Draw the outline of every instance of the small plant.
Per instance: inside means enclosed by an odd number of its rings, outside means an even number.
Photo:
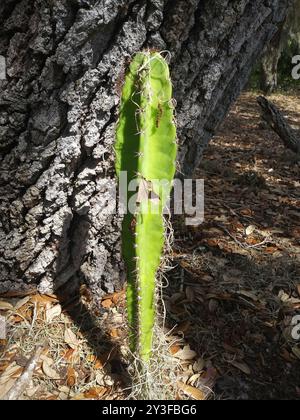
[[[144,362],[148,362],[152,351],[153,330],[156,317],[156,275],[162,259],[165,235],[163,211],[170,193],[172,183],[175,173],[175,164],[177,148],[176,141],[176,128],[174,122],[174,109],[172,101],[172,85],[170,79],[168,64],[159,52],[144,51],[136,54],[130,65],[126,75],[122,93],[119,120],[117,128],[115,148],[116,154],[116,172],[120,178],[123,171],[127,173],[127,188],[133,180],[137,183],[138,193],[128,191],[127,206],[134,200],[135,206],[134,212],[127,212],[124,217],[122,228],[122,243],[123,255],[127,270],[127,308],[130,331],[130,342],[131,350]]]

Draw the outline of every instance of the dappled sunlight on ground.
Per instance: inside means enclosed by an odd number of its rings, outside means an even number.
[[[261,121],[255,93],[244,93],[232,111],[206,152],[196,177],[205,179],[205,223],[197,228],[186,228],[177,218],[175,254],[178,265],[174,273],[174,290],[180,282],[185,297],[183,313],[174,317],[171,310],[170,320],[179,322],[190,320],[190,330],[186,333],[190,338],[190,345],[218,371],[213,386],[217,398],[254,399],[272,398],[293,399],[300,398],[300,341],[292,340],[291,325],[294,316],[300,313],[300,163],[296,156],[284,148],[280,139]],[[270,98],[288,116],[290,123],[300,123],[300,100],[292,96],[274,95]]]

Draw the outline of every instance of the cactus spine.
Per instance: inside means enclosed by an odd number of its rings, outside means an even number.
[[[126,170],[128,186],[132,180],[136,180],[138,188],[138,194],[129,191],[127,205],[131,199],[136,201],[136,209],[134,213],[127,213],[124,218],[122,229],[122,241],[123,255],[127,269],[127,308],[130,331],[131,348],[144,362],[148,361],[151,355],[152,347],[153,329],[155,321],[156,274],[161,261],[164,242],[164,228],[163,211],[170,192],[175,172],[175,164],[177,148],[176,143],[176,130],[173,118],[174,110],[172,103],[172,89],[168,65],[165,60],[159,53],[147,51],[137,54],[133,60],[126,75],[122,93],[119,120],[117,128],[115,148],[116,154],[116,170],[119,177]]]

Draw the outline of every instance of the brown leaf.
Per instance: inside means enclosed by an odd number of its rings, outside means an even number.
[[[115,328],[112,328],[109,333],[112,338],[118,338],[120,334],[119,335],[119,330]]]
[[[270,246],[266,248],[265,247],[265,252],[269,254],[272,254],[278,251],[278,248],[274,246]]]
[[[292,349],[293,354],[300,360],[300,347],[296,346],[295,345]]]
[[[246,239],[246,243],[249,245],[256,245],[260,243],[261,241],[262,240],[249,236],[251,237],[247,237]]]
[[[179,351],[181,350],[181,347],[178,345],[174,344],[170,346],[169,350],[172,355],[174,355]]]
[[[7,298],[12,298],[19,297],[21,298],[26,296],[35,294],[37,290],[36,286],[34,286],[29,289],[24,291],[13,291],[2,293],[0,293],[0,297]]]
[[[87,399],[99,399],[109,390],[105,387],[101,386],[96,386],[98,387],[93,387],[84,393],[84,397]]]
[[[13,323],[18,324],[16,323],[20,323],[24,321],[24,318],[18,315],[12,315],[14,316],[10,317],[10,321]]]
[[[43,360],[42,365],[42,369],[45,375],[49,378],[54,380],[58,380],[61,379],[59,374],[52,368],[48,360]]]
[[[178,388],[182,391],[188,396],[196,400],[205,400],[205,396],[204,392],[199,389],[194,387],[190,385],[184,384],[183,382],[179,381],[177,383]]]
[[[69,328],[68,327],[65,331],[64,337],[65,341],[69,346],[71,348],[75,350],[79,347],[80,343],[80,342],[77,338],[74,332]]]
[[[43,295],[37,294],[33,296],[31,296],[30,301],[33,303],[38,303],[42,305],[40,306],[45,306],[50,303],[54,303],[58,302],[58,298],[55,297],[51,295]]]
[[[230,353],[236,354],[237,355],[241,358],[245,357],[244,356],[244,355],[243,351],[230,345],[226,343],[223,343],[223,346],[226,351]]]
[[[76,383],[77,379],[77,374],[74,368],[70,366],[69,366],[67,370],[67,384],[69,387],[73,387]]]
[[[101,369],[104,367],[105,363],[106,362],[104,362],[99,358],[97,358],[95,362],[94,367],[96,370]]]
[[[16,379],[9,379],[8,381],[1,385],[0,383],[0,400],[9,392],[14,385],[16,381]]]
[[[282,358],[286,361],[290,363],[294,362],[295,360],[293,356],[291,355],[287,349],[283,349],[280,355],[281,355]]]
[[[233,360],[232,361],[228,361],[228,363],[229,363],[247,375],[250,375],[251,373],[251,369],[244,363]]]
[[[246,216],[252,216],[253,213],[251,209],[247,208],[243,209],[239,212],[243,215]]]
[[[115,305],[118,304],[121,299],[125,298],[125,290],[122,290],[122,291],[111,293],[104,296],[102,301],[108,300],[108,299],[112,300],[112,301]]]
[[[77,351],[71,348],[69,349],[63,354],[63,358],[68,361],[72,360],[74,357],[74,353]]]
[[[87,355],[86,360],[91,363],[94,363],[96,359],[96,356],[92,354],[88,354],[90,355]]]
[[[297,227],[293,229],[292,232],[292,236],[296,239],[300,239],[300,228],[298,227]]]
[[[110,299],[105,299],[107,300],[103,300],[101,303],[102,307],[106,308],[106,309],[110,308],[113,304],[113,301]]]
[[[14,362],[12,363],[11,363],[1,375],[0,378],[0,385],[6,384],[5,383],[9,380],[18,378],[21,374],[23,370],[23,369]]]
[[[8,302],[4,301],[0,301],[0,310],[6,311],[8,310],[12,310],[14,309],[13,305]]]
[[[238,294],[246,297],[249,298],[255,302],[259,301],[259,299],[256,295],[256,294],[250,291],[244,290],[240,290],[236,293]]]
[[[30,296],[26,296],[28,297],[25,297],[17,302],[15,306],[14,307],[15,310],[19,310],[20,309],[26,304],[27,304],[30,299]]]

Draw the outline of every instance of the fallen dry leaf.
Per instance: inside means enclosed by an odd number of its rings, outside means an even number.
[[[193,375],[188,379],[188,383],[193,386],[195,385],[197,381],[200,377],[200,373],[197,373]]]
[[[13,305],[8,302],[4,301],[0,301],[0,310],[6,311],[8,310],[12,310],[14,309]]]
[[[193,365],[193,371],[197,373],[202,371],[204,369],[205,365],[205,360],[201,358],[200,358],[196,360]]]
[[[94,367],[96,370],[101,369],[103,368],[106,362],[101,360],[100,358],[97,358],[95,362]]]
[[[265,252],[269,254],[272,254],[278,251],[278,248],[274,246],[270,246],[266,248],[265,247]]]
[[[300,239],[300,228],[298,227],[297,227],[293,229],[291,233],[292,235],[295,239]]]
[[[205,395],[203,391],[190,385],[184,384],[183,382],[179,381],[177,383],[178,388],[182,391],[188,396],[196,400],[203,400],[205,399]]]
[[[69,349],[68,350],[64,352],[63,357],[65,360],[69,361],[73,359],[75,355],[74,353],[77,351],[71,348]]]
[[[46,310],[46,322],[49,323],[55,318],[61,315],[62,309],[60,304],[58,304],[53,307]]]
[[[37,386],[30,386],[30,387],[26,389],[26,394],[29,398],[33,397],[33,395],[37,392],[40,387],[40,385],[35,385]]]
[[[96,356],[91,354],[89,354],[86,358],[87,361],[91,363],[94,363],[96,359]]]
[[[77,380],[77,374],[74,368],[70,366],[69,366],[67,370],[67,383],[68,387],[72,387],[76,384]]]
[[[248,236],[250,236],[256,229],[257,228],[253,225],[248,226],[245,230],[245,234]]]
[[[4,384],[6,382],[10,379],[14,379],[18,378],[21,374],[23,370],[23,369],[14,362],[10,364],[1,375],[0,378],[0,385]]]
[[[241,290],[237,292],[237,294],[247,297],[256,302],[260,300],[259,299],[256,295],[256,294],[250,291],[245,290]]]
[[[251,373],[251,369],[245,363],[232,360],[227,362],[229,363],[247,375],[250,375]]]
[[[102,302],[106,301],[107,300],[112,300],[112,301],[115,305],[118,304],[121,299],[125,298],[125,290],[121,290],[123,291],[111,293],[104,296]]]
[[[197,354],[195,351],[191,350],[189,345],[185,346],[183,346],[185,347],[181,350],[175,353],[175,357],[181,360],[190,360],[194,359],[197,355]]]
[[[288,362],[291,363],[295,361],[294,357],[291,355],[287,349],[283,349],[281,353],[280,354],[283,359]]]
[[[174,355],[181,350],[181,347],[178,345],[174,345],[176,344],[172,345],[171,345],[169,349],[169,350],[172,355]]]
[[[45,375],[49,378],[54,380],[58,380],[61,379],[60,376],[57,371],[54,370],[51,366],[48,360],[43,360],[42,365],[42,369]]]
[[[298,346],[294,346],[292,349],[293,354],[300,360],[300,348]]]
[[[16,379],[8,379],[4,384],[0,385],[0,400],[9,392],[14,385],[16,381]]]
[[[95,376],[96,382],[98,385],[103,386],[104,384],[104,373],[102,372],[97,371]]]
[[[33,303],[37,303],[41,305],[41,306],[45,306],[49,304],[57,303],[58,302],[58,298],[52,295],[43,295],[37,294],[30,297],[30,301]]]
[[[65,331],[64,338],[65,341],[69,346],[70,347],[75,350],[79,347],[80,343],[80,342],[77,338],[75,334],[71,329],[67,328]]]
[[[89,390],[84,393],[84,397],[87,399],[98,399],[102,397],[108,390],[107,388],[102,386],[97,386],[99,387],[93,387],[89,389]]]
[[[106,309],[110,308],[113,304],[113,301],[110,299],[105,299],[107,300],[103,300],[101,303],[102,307],[106,308]]]
[[[112,328],[109,333],[112,338],[118,338],[120,334],[119,335],[119,330],[115,328]]]
[[[14,308],[16,311],[23,307],[26,303],[27,304],[30,299],[30,296],[26,296],[15,304]]]

